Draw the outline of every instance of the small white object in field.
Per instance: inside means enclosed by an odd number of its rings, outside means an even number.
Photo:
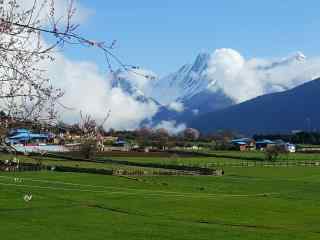
[[[32,195],[30,195],[26,194],[24,197],[24,201],[27,202],[31,201],[32,199]]]
[[[22,179],[20,178],[14,178],[14,182],[19,183],[23,182],[22,181]]]

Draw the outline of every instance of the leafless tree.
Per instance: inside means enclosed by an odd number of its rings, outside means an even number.
[[[110,116],[110,111],[106,116],[101,123],[98,124],[96,120],[94,119],[89,115],[85,115],[81,113],[80,114],[80,120],[79,127],[81,130],[81,140],[80,138],[81,143],[80,150],[82,155],[87,159],[94,159],[99,146],[99,144],[104,144],[100,142],[102,141],[102,136],[101,129],[102,131],[104,125],[109,118]]]
[[[55,112],[54,107],[57,100],[64,94],[61,90],[53,87],[49,80],[45,75],[45,69],[41,68],[42,61],[53,61],[52,51],[57,46],[57,42],[49,47],[44,43],[42,34],[43,32],[40,16],[48,2],[44,1],[41,5],[35,0],[31,8],[26,10],[19,5],[19,1],[16,0],[12,1],[0,1],[0,92],[1,108],[10,116],[22,119],[54,118]],[[54,6],[50,5],[52,10],[49,14],[51,19],[55,19]],[[69,20],[72,16],[69,9]],[[66,26],[66,28],[74,28]]]
[[[182,134],[184,135],[182,136],[186,139],[185,140],[189,141],[193,141],[198,140],[200,136],[200,132],[196,129],[192,128],[188,128],[184,130]]]
[[[116,41],[110,41],[109,43],[90,40],[78,33],[79,25],[72,23],[76,10],[73,0],[71,0],[64,16],[58,16],[55,7],[55,0],[29,0],[32,4],[26,9],[19,4],[22,0],[0,0],[0,107],[7,114],[16,118],[27,119],[38,119],[50,120],[55,119],[57,114],[56,109],[57,104],[64,105],[59,100],[64,94],[63,90],[54,87],[46,75],[46,70],[43,66],[43,62],[54,61],[54,52],[58,48],[63,48],[66,44],[73,45],[79,45],[94,48],[100,50],[105,56],[108,69],[113,72],[112,65],[116,64],[125,70],[134,72],[137,67],[124,64],[113,52],[115,47]],[[44,39],[50,39],[50,41],[44,41]]]

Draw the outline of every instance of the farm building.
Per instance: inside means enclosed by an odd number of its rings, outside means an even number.
[[[283,140],[277,140],[273,141],[269,140],[263,140],[261,141],[257,141],[256,144],[256,149],[260,150],[264,150],[268,148],[268,147],[275,146],[280,146],[288,152],[292,153],[296,152],[296,146],[293,144],[284,142]]]
[[[263,150],[269,147],[270,146],[275,145],[276,143],[270,140],[264,139],[265,140],[257,141],[256,144],[256,149],[261,150]]]
[[[256,145],[254,140],[249,138],[242,138],[240,139],[235,139],[231,141],[231,144],[237,148],[239,149],[237,150],[244,151],[251,151],[256,149]]]
[[[53,136],[49,134],[36,134],[27,129],[14,129],[10,131],[6,139],[6,143],[13,145],[14,144],[26,144],[31,142],[44,143],[45,143],[51,139],[53,139]]]
[[[291,153],[295,153],[296,151],[296,146],[294,144],[286,143],[286,145],[285,146],[287,151]]]

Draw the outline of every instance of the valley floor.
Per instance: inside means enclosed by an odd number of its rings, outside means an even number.
[[[298,239],[320,239],[320,188],[320,173],[319,168],[296,167],[280,168],[250,167],[252,168],[226,168],[224,177],[204,176],[174,176],[140,177],[136,180],[122,177],[68,173],[46,172],[0,173],[0,231],[1,239],[12,240],[44,239],[49,240],[78,239],[174,239],[178,240],[213,239],[266,239],[289,240]],[[24,201],[25,194],[32,195],[31,201]]]

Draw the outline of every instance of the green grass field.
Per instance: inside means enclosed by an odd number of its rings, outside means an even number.
[[[214,152],[214,157],[185,157],[174,154],[168,157],[155,157],[151,158],[145,157],[111,157],[113,159],[119,160],[123,160],[135,162],[148,163],[154,162],[162,164],[184,165],[188,165],[206,167],[212,167],[219,166],[217,167],[233,166],[240,166],[248,164],[251,166],[265,164],[265,157],[263,153],[259,152],[240,152],[227,151],[223,152]],[[306,162],[318,162],[320,165],[320,154],[311,154],[293,153],[295,154],[284,155],[280,155],[277,161],[266,164],[274,164],[279,166],[288,164],[292,165],[300,163],[300,165]],[[100,156],[99,159],[104,159],[109,158],[106,154],[106,156]]]
[[[265,155],[264,152],[258,151],[247,152],[231,151],[211,151],[213,152],[208,152],[215,155],[216,156],[223,156],[234,157],[235,159],[240,157],[243,158],[248,158],[250,161],[250,158],[255,158],[263,160],[265,159]],[[277,158],[278,161],[287,160],[302,160],[300,161],[307,160],[319,160],[320,162],[320,154],[304,153],[291,153],[287,155],[280,155],[278,159]]]
[[[60,239],[171,239],[191,240],[200,239],[278,239],[320,239],[320,170],[315,167],[310,168],[302,167],[278,168],[258,167],[254,168],[225,168],[226,175],[222,177],[187,176],[141,177],[138,181],[120,177],[83,174],[48,172],[0,173],[0,233],[1,239],[11,240]],[[25,194],[32,194],[32,200],[26,203],[23,198]],[[22,182],[13,180],[21,177]]]

